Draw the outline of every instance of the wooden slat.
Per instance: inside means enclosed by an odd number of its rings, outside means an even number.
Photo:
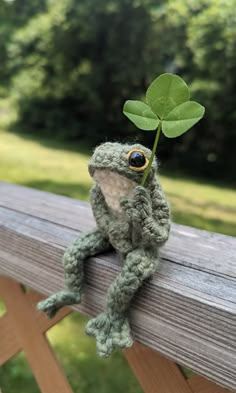
[[[8,312],[0,318],[0,366],[9,360],[19,352],[22,348],[16,336],[15,331],[16,326],[14,326],[10,323],[11,319]],[[25,295],[31,307],[32,313],[38,324],[42,333],[45,332],[56,324],[66,316],[71,313],[70,309],[65,307],[52,319],[47,318],[44,313],[37,312],[36,305],[39,301],[44,299],[46,297],[33,290],[31,290]],[[1,293],[1,286],[0,291]]]
[[[170,358],[179,364],[184,365],[203,375],[232,389],[236,389],[236,256],[236,239],[177,225],[173,225],[170,239],[162,251],[162,262],[158,273],[146,284],[135,299],[131,312],[132,328],[136,339]],[[17,186],[0,183],[0,274],[8,275],[44,294],[49,294],[62,289],[64,284],[63,271],[61,260],[64,250],[78,234],[79,230],[87,230],[95,226],[88,204],[62,197]],[[111,254],[106,254],[89,260],[86,264],[85,269],[87,283],[83,303],[75,308],[86,314],[93,315],[104,309],[106,288],[112,281],[121,268],[118,258]]]
[[[14,332],[14,327],[12,324],[8,314],[6,313],[5,315],[0,318],[0,366],[1,366],[6,362],[12,358],[15,354],[21,350],[21,347],[19,342]]]
[[[190,387],[191,387],[193,393],[232,393],[227,389],[220,387],[222,386],[217,385],[210,381],[200,376],[198,376],[196,375],[189,378],[188,382]]]
[[[193,393],[185,378],[176,364],[147,347],[137,343],[136,343],[128,350],[124,351],[125,356],[138,379],[145,393]]]
[[[42,334],[36,321],[32,316],[31,308],[27,299],[19,284],[10,279],[0,277],[0,285],[1,293],[8,311],[11,327],[16,334],[19,342],[25,353],[42,393],[50,393],[54,392],[61,393],[73,393],[47,341],[46,337]]]

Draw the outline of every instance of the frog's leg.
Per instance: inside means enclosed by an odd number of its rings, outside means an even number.
[[[38,309],[45,312],[49,317],[53,317],[60,308],[66,305],[71,305],[80,303],[84,275],[83,270],[83,263],[86,258],[93,256],[110,248],[110,245],[108,241],[103,235],[100,230],[96,229],[87,233],[83,233],[65,252],[63,259],[66,289],[54,294],[48,298],[38,303]]]
[[[87,334],[96,337],[97,345],[97,351],[100,356],[105,357],[109,355],[116,347],[126,348],[131,346],[133,342],[130,333],[130,328],[127,313],[131,301],[134,295],[145,279],[154,273],[158,264],[158,257],[157,252],[140,248],[138,248],[127,254],[122,271],[111,285],[108,291],[107,302],[107,310],[103,313],[92,319],[87,323],[86,330]]]

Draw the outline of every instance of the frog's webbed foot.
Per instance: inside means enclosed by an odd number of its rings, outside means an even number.
[[[74,292],[66,290],[59,292],[40,302],[39,302],[37,306],[38,310],[45,312],[47,316],[51,318],[54,317],[58,310],[67,305],[72,305],[77,304],[81,302],[81,296],[79,292]]]
[[[132,346],[133,342],[132,338],[130,334],[130,326],[127,317],[121,314],[113,314],[105,312],[92,319],[87,323],[86,328],[86,334],[96,337],[96,343],[97,351],[98,355],[102,357],[106,357],[110,355],[114,349],[118,348],[127,348]]]

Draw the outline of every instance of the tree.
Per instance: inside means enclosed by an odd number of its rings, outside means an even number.
[[[164,72],[178,73],[189,84],[193,99],[202,103],[206,108],[206,117],[193,131],[182,138],[167,144],[161,142],[159,152],[160,158],[171,164],[173,168],[180,167],[195,173],[216,177],[221,173],[225,177],[234,178],[233,151],[236,141],[235,85],[236,81],[236,27],[235,14],[236,0],[169,0],[157,2],[153,0],[99,0],[56,0],[49,0],[41,6],[39,0],[35,0],[27,7],[28,2],[21,0],[22,10],[16,8],[16,1],[11,3],[15,12],[22,12],[24,16],[19,26],[14,28],[14,32],[6,42],[7,51],[2,51],[7,63],[8,74],[12,76],[12,90],[19,109],[19,123],[24,130],[62,138],[78,140],[85,137],[93,144],[106,139],[128,139],[135,136],[147,144],[152,144],[153,140],[149,133],[137,135],[134,127],[128,123],[122,114],[123,104],[127,98],[140,99],[143,92],[154,78]]]
[[[10,71],[8,65],[8,46],[12,36],[17,29],[21,26],[25,24],[31,17],[40,12],[46,9],[46,0],[30,0],[32,1],[24,0],[14,0],[12,1],[0,0],[0,84],[6,87],[9,82],[10,75]]]
[[[191,83],[191,88],[194,98],[203,103],[207,110],[205,119],[195,132],[188,135],[173,146],[173,156],[178,157],[181,162],[191,163],[191,171],[195,168],[196,172],[218,178],[220,172],[225,176],[233,178],[234,172],[232,163],[236,141],[236,110],[235,106],[236,96],[235,86],[236,82],[236,17],[233,11],[236,6],[236,0],[223,1],[213,0],[201,0],[197,2],[193,1],[170,0],[167,5],[165,15],[165,23],[167,30],[164,35],[170,37],[176,37],[169,45],[174,69]]]
[[[14,75],[13,82],[20,111],[20,118],[23,123],[36,131],[46,132],[68,138],[76,138],[88,135],[96,141],[102,140],[108,135],[119,137],[127,135],[127,126],[122,114],[122,107],[125,99],[131,94],[139,95],[146,85],[148,76],[155,63],[151,57],[149,44],[152,40],[152,22],[148,4],[134,0],[122,0],[118,2],[88,0],[81,2],[74,0],[60,0],[49,4],[49,8],[47,12],[41,14],[30,20],[26,27],[17,31],[9,48],[11,59],[11,68]]]

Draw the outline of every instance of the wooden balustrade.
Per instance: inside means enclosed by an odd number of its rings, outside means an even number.
[[[134,300],[131,311],[132,330],[136,341],[131,349],[123,351],[146,393],[222,393],[236,390],[236,239],[230,237],[173,224],[170,239],[161,252],[161,265],[159,271],[147,282]],[[95,226],[89,204],[68,198],[10,184],[0,183],[0,293],[8,310],[0,319],[0,366],[21,350],[24,350],[42,393],[66,393],[72,391],[44,335],[47,330],[71,311],[67,308],[63,309],[54,319],[50,320],[36,310],[35,305],[39,299],[63,288],[63,269],[61,261],[64,250],[78,235],[80,231],[87,230]],[[86,287],[82,304],[73,309],[92,316],[101,311],[104,307],[106,289],[121,268],[119,259],[112,253],[92,258],[85,264]],[[186,379],[177,363],[190,368],[198,374]],[[32,289],[26,293],[21,284],[28,285]]]

